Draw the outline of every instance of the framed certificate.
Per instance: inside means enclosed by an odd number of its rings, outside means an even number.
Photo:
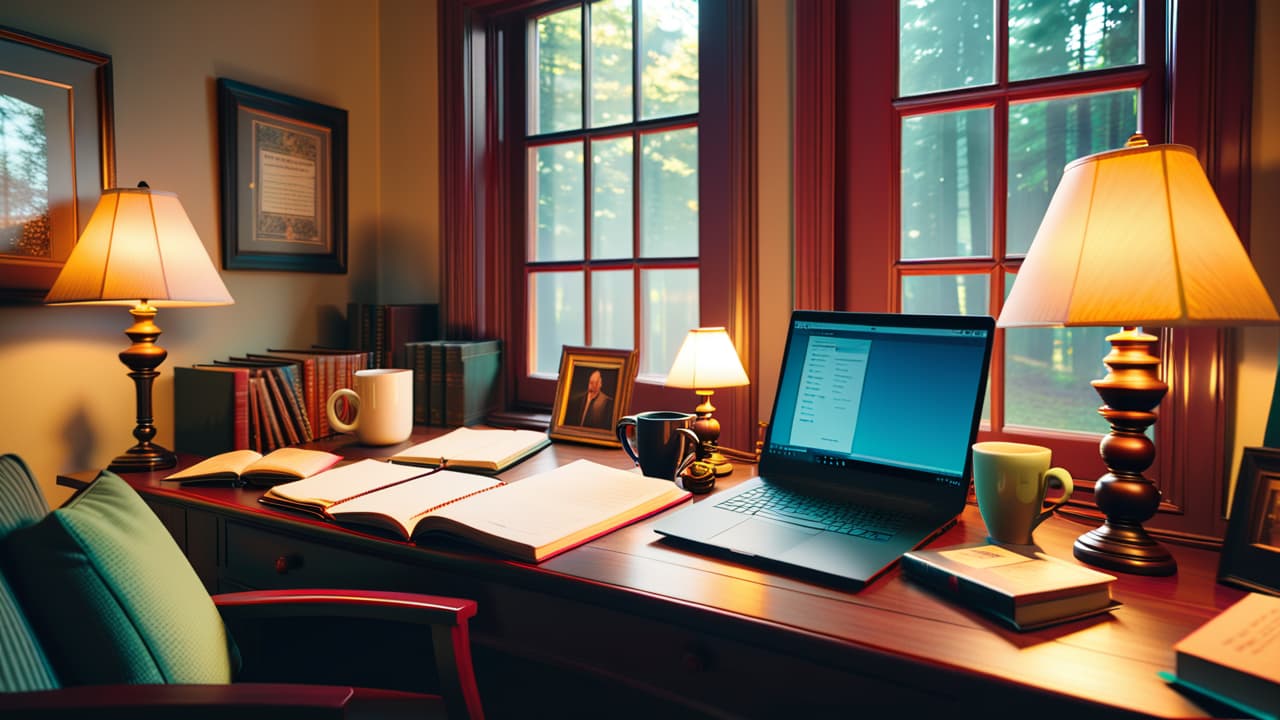
[[[221,174],[223,268],[345,273],[347,265],[347,111],[221,78],[217,81]]]

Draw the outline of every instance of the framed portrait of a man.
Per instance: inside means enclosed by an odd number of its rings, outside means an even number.
[[[616,447],[620,446],[615,430],[616,424],[628,409],[637,369],[635,351],[631,350],[565,346],[563,350],[549,434],[553,440],[564,440]]]

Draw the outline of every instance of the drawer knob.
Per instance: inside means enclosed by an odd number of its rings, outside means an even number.
[[[709,669],[711,663],[711,659],[707,651],[703,648],[690,646],[684,649],[681,656],[681,663],[685,671],[692,672],[703,672]]]
[[[302,556],[294,554],[288,554],[277,557],[275,561],[275,567],[276,573],[282,575],[286,574],[291,570],[302,567]]]

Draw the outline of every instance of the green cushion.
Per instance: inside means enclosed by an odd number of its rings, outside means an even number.
[[[40,522],[11,532],[3,544],[4,568],[62,684],[137,683],[227,683],[232,677],[226,632],[218,612],[181,550],[156,516],[129,485],[111,472],[102,472],[94,482]]]

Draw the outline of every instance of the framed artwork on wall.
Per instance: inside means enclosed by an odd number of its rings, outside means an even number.
[[[0,302],[40,302],[49,290],[93,211],[103,189],[115,185],[111,65],[110,56],[0,26]]]
[[[1280,596],[1280,449],[1259,447],[1244,448],[1231,506],[1228,528],[1220,557],[1218,581],[1249,590]]]
[[[637,353],[632,350],[563,346],[558,382],[548,435],[554,440],[566,440],[613,447],[621,447],[615,431],[618,420],[627,413],[637,370]]]
[[[217,83],[222,219],[223,268],[231,270],[248,269],[338,273],[347,272],[347,111],[222,78]]]

